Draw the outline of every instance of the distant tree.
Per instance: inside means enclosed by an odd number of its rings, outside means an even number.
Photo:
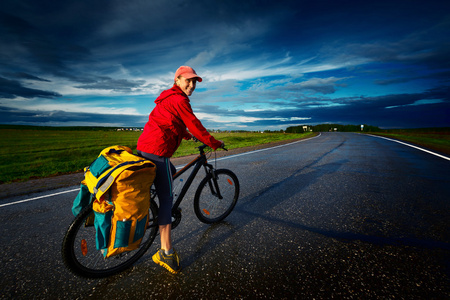
[[[287,133],[301,133],[305,132],[303,130],[303,126],[290,126],[292,127],[288,127],[285,131]]]

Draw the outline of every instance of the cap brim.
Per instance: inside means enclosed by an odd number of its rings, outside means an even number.
[[[199,76],[195,74],[182,74],[180,75],[188,79],[196,78],[198,80],[196,81],[202,82],[202,78]]]

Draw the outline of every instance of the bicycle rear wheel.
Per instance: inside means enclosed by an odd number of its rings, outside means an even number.
[[[208,174],[201,182],[196,192],[194,199],[194,210],[199,220],[208,224],[219,222],[228,216],[234,208],[237,202],[239,195],[239,182],[236,175],[232,171],[225,169],[215,170],[216,179],[213,178],[212,174]]]
[[[92,204],[84,208],[74,220],[65,235],[62,246],[62,257],[65,264],[73,273],[83,277],[94,278],[107,277],[122,271],[128,268],[140,258],[148,249],[154,240],[157,233],[156,219],[157,213],[157,209],[152,202],[149,211],[149,225],[138,249],[124,253],[111,257],[105,259],[100,251],[96,249],[95,230],[93,225],[94,213],[92,209]]]

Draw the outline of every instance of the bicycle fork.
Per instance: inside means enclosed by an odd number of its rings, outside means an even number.
[[[214,196],[218,197],[219,200],[223,199],[223,198],[220,192],[219,186],[217,180],[218,179],[215,169],[210,169],[211,178],[208,182],[211,192]]]

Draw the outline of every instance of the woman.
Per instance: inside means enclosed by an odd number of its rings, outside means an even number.
[[[223,142],[212,137],[193,113],[188,96],[191,96],[196,87],[197,81],[202,83],[202,78],[190,67],[182,66],[175,72],[174,84],[171,89],[163,91],[155,101],[156,106],[151,113],[137,144],[137,149],[139,154],[155,163],[157,168],[156,177],[154,182],[159,202],[158,222],[161,242],[161,249],[153,257],[154,262],[164,267],[172,273],[178,273],[181,269],[178,253],[172,248],[171,231],[171,210],[173,201],[172,188],[172,175],[175,171],[175,167],[170,163],[169,159],[177,149],[183,139],[189,140],[194,136],[199,140],[215,150],[223,146]]]

